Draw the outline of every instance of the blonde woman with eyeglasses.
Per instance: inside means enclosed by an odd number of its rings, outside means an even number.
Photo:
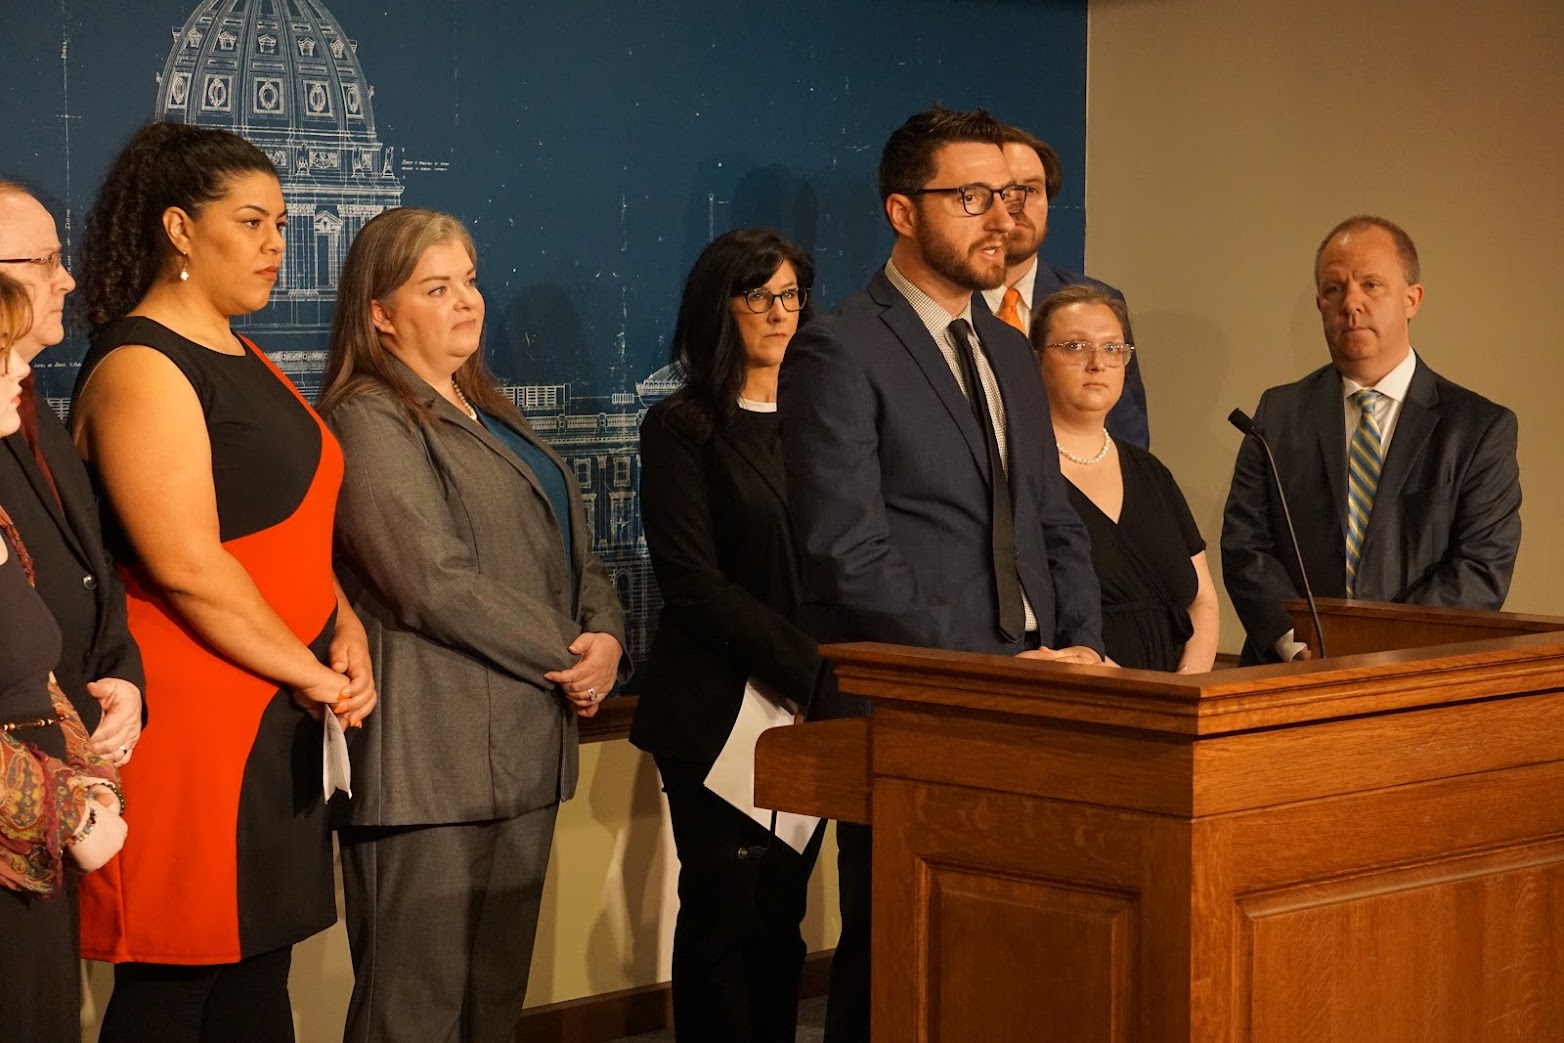
[[[1136,349],[1124,337],[1129,324],[1125,302],[1093,286],[1073,285],[1053,293],[1037,309],[1031,325],[1031,338],[1047,393],[1062,472],[1069,483],[1069,497],[1091,536],[1092,560],[1101,586],[1104,640],[1108,657],[1122,667],[1191,673],[1211,670],[1218,642],[1219,608],[1202,538],[1184,498],[1168,469],[1144,448],[1114,441],[1106,429],[1106,418],[1124,391],[1125,369]]]

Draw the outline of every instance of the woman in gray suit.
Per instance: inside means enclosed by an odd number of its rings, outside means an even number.
[[[340,835],[348,928],[356,979],[345,1036],[348,1041],[512,1039],[522,1007],[557,806],[573,794],[577,772],[577,716],[592,716],[617,680],[627,675],[623,614],[603,565],[591,554],[581,496],[561,461],[503,396],[481,358],[484,301],[476,286],[476,255],[469,233],[450,215],[411,208],[388,211],[369,222],[356,237],[343,266],[320,410],[342,443],[347,467],[336,521],[341,580],[367,629],[383,707],[353,739],[354,795]]]

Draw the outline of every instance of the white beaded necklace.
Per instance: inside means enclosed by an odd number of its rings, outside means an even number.
[[[477,421],[477,411],[470,402],[462,391],[458,384],[453,379],[452,386],[464,410],[471,420]]]
[[[1103,435],[1104,440],[1101,450],[1093,457],[1089,458],[1078,456],[1067,450],[1061,445],[1057,445],[1058,452],[1067,459],[1077,464],[1087,466],[1098,464],[1105,459],[1113,443],[1110,434],[1104,428]]]

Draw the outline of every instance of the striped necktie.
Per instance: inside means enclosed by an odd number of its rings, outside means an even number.
[[[1347,453],[1348,472],[1347,525],[1345,548],[1346,576],[1346,593],[1349,598],[1356,597],[1356,583],[1366,529],[1372,510],[1383,463],[1383,443],[1378,411],[1384,395],[1371,389],[1361,389],[1350,397],[1360,411],[1360,419]]]

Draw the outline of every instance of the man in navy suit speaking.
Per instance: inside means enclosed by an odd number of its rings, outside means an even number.
[[[801,622],[821,642],[876,641],[1086,663],[1101,662],[1099,593],[1084,527],[1072,509],[1059,468],[1047,404],[1025,337],[974,302],[974,293],[1002,284],[1006,271],[1005,240],[1024,195],[1014,183],[1002,150],[1004,127],[985,112],[957,112],[935,107],[913,115],[886,142],[879,169],[880,192],[895,239],[890,260],[862,292],[799,331],[782,364],[778,394],[789,503],[803,572]],[[829,1042],[869,1038],[869,829],[838,823],[842,933],[833,966],[825,1036]],[[866,714],[866,700],[827,691],[810,710],[816,718]]]

